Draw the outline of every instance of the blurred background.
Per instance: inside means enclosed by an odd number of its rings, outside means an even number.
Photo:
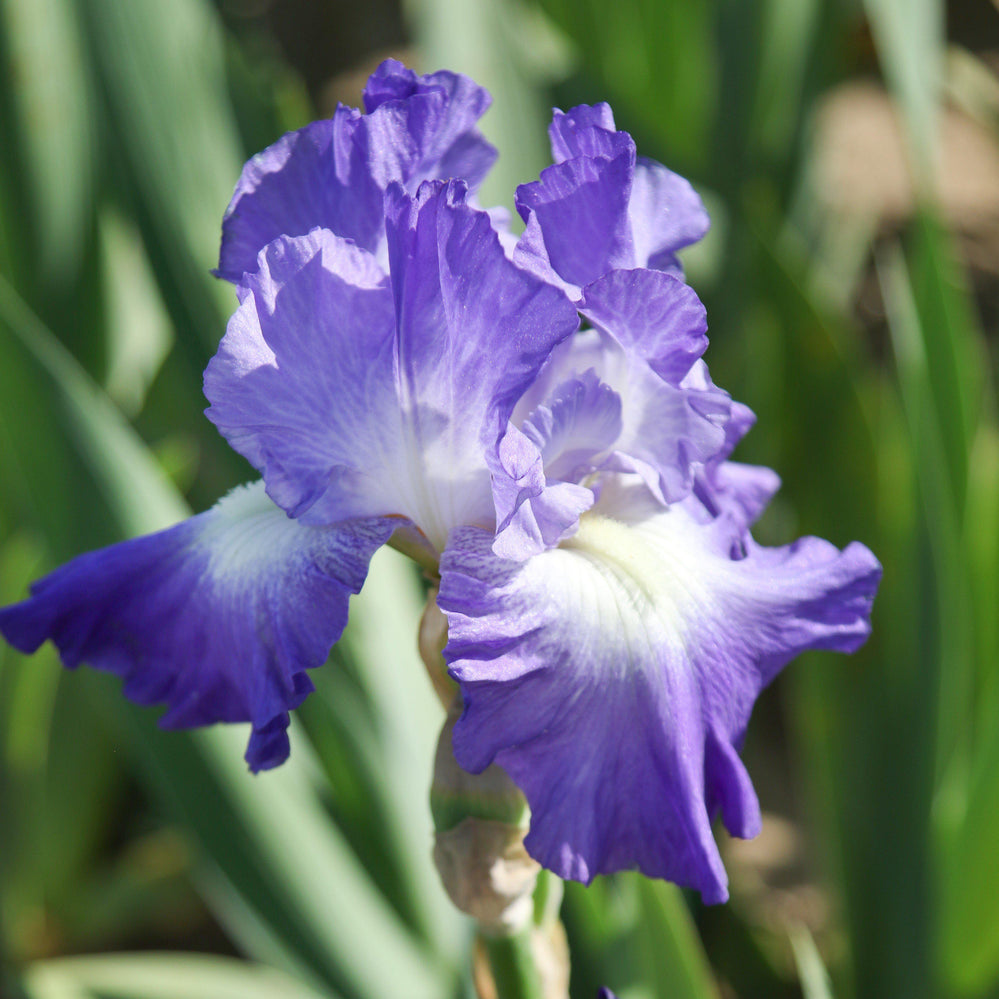
[[[20,600],[32,578],[83,550],[170,524],[253,476],[202,416],[201,373],[235,304],[231,287],[213,280],[221,218],[245,157],[342,102],[358,105],[365,76],[388,54],[424,71],[444,67],[470,73],[495,96],[483,127],[502,154],[481,203],[504,204],[549,161],[545,128],[551,108],[607,100],[644,153],[690,178],[714,219],[710,235],[685,256],[689,280],[708,306],[712,377],[760,417],[735,457],[777,468],[785,485],[755,533],[771,545],[805,534],[868,544],[886,567],[870,643],[853,658],[814,654],[795,662],[759,702],[744,752],[766,815],[757,841],[722,844],[733,886],[731,904],[707,909],[672,886],[627,876],[567,887],[563,915],[573,953],[573,999],[609,984],[622,999],[849,999],[982,999],[999,996],[999,435],[995,403],[999,287],[999,10],[991,0],[367,0],[0,0],[0,600]],[[391,551],[379,556],[346,633],[296,721],[291,762],[256,779],[245,773],[241,730],[160,733],[153,712],[130,708],[107,676],[63,672],[50,648],[29,659],[0,648],[0,995],[36,999],[448,998],[469,996],[470,928],[446,903],[431,867],[427,786],[440,713],[414,651],[422,585]]]

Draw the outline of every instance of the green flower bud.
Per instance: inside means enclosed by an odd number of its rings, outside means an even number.
[[[452,903],[478,921],[483,932],[501,937],[520,930],[532,921],[534,910],[533,893],[541,867],[524,850],[523,839],[529,826],[529,813],[524,796],[500,767],[493,765],[481,774],[471,774],[460,768],[454,758],[451,741],[454,724],[460,713],[460,701],[456,701],[442,730],[437,749],[431,793],[431,807],[437,829],[433,858]]]

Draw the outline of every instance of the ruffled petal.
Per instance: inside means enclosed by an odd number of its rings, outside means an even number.
[[[396,187],[389,192],[389,253],[397,317],[399,401],[412,462],[418,464],[419,514],[405,510],[440,550],[450,529],[458,524],[475,523],[492,526],[493,502],[486,460],[493,455],[514,407],[555,346],[573,333],[579,323],[576,311],[565,295],[513,265],[506,257],[487,214],[464,204],[464,186],[457,182],[425,184],[413,200]]]
[[[527,225],[515,252],[515,261],[533,272],[563,286],[575,298],[579,297],[580,289],[613,268],[629,268],[635,265],[633,243],[627,220],[627,208],[635,159],[633,147],[613,159],[602,157],[577,157],[544,169],[539,180],[517,188],[516,205]]]
[[[272,240],[283,235],[303,235],[318,227],[327,228],[373,251],[378,246],[383,228],[382,189],[360,159],[354,144],[362,116],[356,110],[340,106],[331,120],[319,120],[285,136],[246,162],[223,220],[218,276],[232,282],[240,281],[244,273],[256,271],[258,254]],[[337,171],[337,156],[343,161]]]
[[[578,484],[605,461],[621,431],[621,398],[590,370],[559,385],[547,403],[534,409],[521,430],[511,424],[500,442],[493,471],[493,494],[498,518],[493,550],[501,556],[521,560],[559,543],[574,532],[580,515],[592,506],[595,498],[593,490]]]
[[[576,483],[554,480],[546,475],[544,459],[537,443],[511,424],[498,445],[493,473],[493,495],[496,511],[496,526],[492,550],[499,556],[520,561],[556,545],[575,531],[581,514],[592,506],[595,498],[593,491]]]
[[[441,564],[440,605],[450,620],[446,657],[462,691],[465,711],[453,735],[458,763],[475,772],[496,761],[523,789],[533,812],[526,845],[531,855],[563,877],[587,881],[597,874],[632,868],[699,889],[708,903],[726,899],[726,877],[711,832],[710,820],[718,810],[732,834],[746,837],[758,831],[759,805],[737,753],[755,697],[788,660],[807,648],[855,649],[868,634],[868,615],[881,568],[867,549],[854,543],[842,552],[814,538],[772,552],[749,544],[745,558],[730,559],[727,528],[699,523],[682,504],[663,511],[643,489],[607,486],[594,510],[582,518],[577,534],[557,547],[519,564],[495,558],[488,533],[470,529],[455,530]]]
[[[422,124],[416,144],[420,156],[414,165],[400,172],[400,176],[384,177],[385,181],[396,180],[404,184],[412,194],[423,180],[456,178],[464,180],[471,191],[476,190],[496,160],[497,151],[481,134],[475,125],[492,104],[488,91],[464,75],[443,70],[421,76],[394,59],[386,59],[369,78],[363,94],[364,105],[369,116],[390,102],[400,102],[397,111],[413,98],[424,95],[439,95],[440,100],[431,105],[431,112]],[[393,138],[390,131],[386,138]]]
[[[640,157],[637,161],[628,212],[634,244],[636,263],[682,277],[683,271],[676,255],[677,251],[699,241],[710,228],[710,219],[701,199],[687,180],[655,161]]]
[[[602,329],[585,330],[556,347],[544,369],[514,409],[513,424],[524,428],[533,415],[552,405],[562,384],[567,384],[591,369],[600,382],[619,397],[621,406],[621,428],[609,454],[593,465],[605,470],[640,474],[662,503],[674,502],[689,494],[700,471],[727,448],[727,425],[734,407],[729,395],[710,383],[703,360],[695,360],[686,375],[677,382],[674,376],[690,362],[690,355],[699,349],[700,333],[679,323],[672,332],[668,325],[658,346],[652,325],[634,335],[610,323],[616,335]],[[673,381],[656,372],[639,351],[646,351]],[[636,305],[636,312],[655,315],[654,300],[648,306]],[[665,275],[651,275],[673,287],[685,287]],[[615,337],[619,335],[633,349],[626,349]],[[604,281],[616,283],[618,275],[609,275]],[[650,272],[618,272],[624,276]],[[694,320],[703,312],[692,310]]]
[[[319,226],[380,255],[384,248],[384,191],[390,183],[400,182],[412,193],[425,179],[462,177],[474,190],[495,160],[496,152],[474,126],[491,102],[488,93],[467,77],[443,71],[420,77],[394,60],[387,60],[374,73],[364,94],[368,114],[341,105],[330,120],[319,121],[286,135],[246,163],[224,218],[218,276],[236,282],[256,268],[258,253],[276,237],[304,235]]]
[[[397,186],[390,191],[388,233],[391,287],[369,253],[321,229],[305,237],[277,239],[262,254],[258,273],[247,276],[241,290],[243,300],[204,379],[210,417],[231,444],[261,470],[270,496],[292,515],[318,525],[364,515],[397,515],[410,519],[440,551],[451,527],[461,523],[493,524],[494,508],[487,462],[514,405],[554,345],[571,334],[578,322],[574,308],[561,292],[517,269],[505,256],[487,214],[465,205],[463,184],[428,183],[414,199]]]
[[[612,158],[629,149],[634,150],[634,142],[627,133],[616,131],[612,109],[605,101],[594,105],[579,105],[566,114],[559,109],[554,109],[552,120],[548,130],[551,146],[553,162],[557,164],[579,156],[600,156]]]
[[[582,105],[565,114],[556,109],[549,131],[555,165],[543,171],[539,181],[518,187],[516,202],[527,226],[516,251],[521,264],[539,275],[563,286],[569,295],[613,269],[648,267],[682,278],[684,271],[675,253],[703,237],[710,222],[700,198],[686,180],[652,160],[637,157],[634,142],[628,133],[617,131],[608,104]]]
[[[586,287],[578,309],[589,321],[609,334],[627,350],[646,361],[652,369],[665,380],[676,385],[689,373],[695,361],[702,356],[708,344],[706,310],[696,294],[689,286],[669,275],[650,270],[614,270]]]
[[[725,441],[725,426],[731,410],[731,400],[727,393],[713,386],[705,388],[682,381],[678,388],[663,380],[642,362],[629,358],[625,398],[625,424],[615,450],[616,462],[612,467],[619,471],[634,471],[641,475],[648,486],[664,504],[685,498],[693,487],[697,472],[718,453]]]
[[[772,469],[762,466],[752,466],[727,460],[737,444],[755,423],[755,414],[744,404],[732,400],[729,416],[724,426],[725,440],[718,452],[697,471],[693,490],[702,505],[704,518],[712,519],[724,516],[734,525],[733,557],[741,557],[742,545],[741,534],[754,523],[780,488],[781,480]],[[685,379],[684,384],[710,394],[715,389],[706,365],[696,364]]]
[[[349,595],[361,589],[372,553],[391,535],[394,522],[376,518],[347,522],[326,528],[307,527],[289,518],[267,498],[260,484],[236,489],[209,511],[167,530],[82,555],[33,585],[29,599],[0,610],[0,630],[11,644],[28,654],[49,638],[56,644],[66,667],[74,668],[83,662],[123,677],[125,695],[140,704],[166,703],[168,710],[159,722],[166,727],[193,727],[221,721],[253,724],[246,758],[253,771],[274,767],[287,757],[289,713],[314,689],[305,671],[322,664],[346,624]]]
[[[572,378],[557,387],[549,404],[536,409],[525,423],[524,434],[537,446],[548,477],[565,481],[578,481],[596,468],[601,454],[610,450],[619,438],[622,430],[622,402],[619,395],[598,379],[592,368]]]
[[[305,236],[276,239],[261,255],[258,271],[247,275],[240,289],[242,301],[205,373],[204,390],[211,405],[206,413],[227,440],[262,473],[270,497],[291,515],[313,523],[331,523],[351,517],[403,513],[394,471],[404,461],[393,363],[395,325],[392,295],[387,278],[369,253],[322,229]]]

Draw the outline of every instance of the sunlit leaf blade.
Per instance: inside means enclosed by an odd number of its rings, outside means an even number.
[[[999,430],[992,405],[988,405],[972,455],[964,549],[973,606],[967,609],[975,618],[975,654],[977,670],[971,699],[955,721],[963,720],[968,740],[974,736],[971,758],[954,767],[937,803],[939,864],[939,949],[943,980],[959,995],[974,996],[983,995],[999,976],[999,874],[995,862],[996,844],[999,840],[999,730],[995,723],[999,706],[999,661],[997,654],[997,607],[999,603],[999,469]]]
[[[798,926],[791,931],[790,940],[804,999],[834,999],[830,979],[812,935],[806,927]]]
[[[847,324],[829,310],[802,279],[803,260],[793,258],[791,249],[756,243],[768,316],[779,316],[773,355],[759,356],[754,374],[764,380],[752,398],[759,406],[761,441],[783,441],[776,465],[786,483],[781,495],[793,499],[798,519],[779,540],[811,532],[844,544],[855,538],[869,544],[885,565],[886,585],[875,602],[872,638],[866,647],[849,659],[815,655],[793,665],[781,681],[795,693],[795,724],[808,763],[806,793],[823,823],[846,912],[856,995],[867,997],[887,995],[929,996],[932,961],[932,911],[929,820],[935,763],[933,741],[926,736],[936,723],[938,663],[932,610],[917,602],[935,600],[931,575],[919,575],[922,536],[905,527],[914,523],[904,501],[884,497],[884,516],[900,526],[886,533],[873,520],[880,506],[881,413],[891,413],[891,395],[882,403],[865,364],[864,347]],[[902,474],[901,489],[911,492],[912,482]],[[898,549],[886,544],[886,537],[898,539]],[[875,839],[866,833],[872,826],[880,832]]]
[[[315,990],[270,968],[238,961],[232,958],[187,954],[167,955],[138,953],[88,957],[61,958],[36,963],[24,974],[23,985],[29,999],[193,999],[337,999],[333,992]]]
[[[905,116],[906,132],[918,181],[924,186],[932,179],[939,148],[937,132],[939,101],[943,79],[944,7],[942,0],[866,0],[864,4],[877,46],[882,67]]]
[[[719,994],[691,916],[679,890],[674,885],[652,881],[632,872],[598,879],[585,888],[574,882],[566,882],[563,916],[572,948],[573,995],[590,997],[603,985],[623,997],[655,997],[659,999],[717,999]]]
[[[0,647],[0,795],[4,817],[0,828],[0,953],[23,954],[27,948],[28,924],[33,914],[43,910],[45,857],[37,848],[37,839],[46,829],[44,777],[59,670],[55,657],[49,651],[27,669],[23,660],[5,647]],[[11,535],[0,546],[0,603],[12,602],[22,596],[40,561],[38,548],[21,535]],[[60,867],[61,851],[56,851],[55,864]]]
[[[985,741],[967,785],[967,797],[958,828],[943,831],[942,841],[943,853],[939,880],[941,897],[940,922],[940,949],[943,974],[949,985],[961,996],[978,996],[984,994],[999,972],[999,872],[995,868],[996,844],[999,840],[999,734],[994,726]]]
[[[585,89],[579,100],[612,102],[620,124],[627,121],[635,131],[654,138],[673,160],[681,159],[685,170],[692,163],[703,164],[719,83],[711,4],[663,3],[658,0],[622,0],[614,4],[612,16],[604,0],[541,0],[540,5],[557,25],[578,47],[579,86]],[[670,162],[677,169],[682,163]]]
[[[764,23],[760,41],[760,61],[759,78],[752,118],[752,129],[756,142],[772,156],[785,151],[792,140],[802,109],[801,104],[807,97],[806,79],[809,68],[808,62],[821,21],[822,0],[772,0],[764,5]]]
[[[129,535],[155,530],[179,521],[189,512],[186,505],[157,466],[145,447],[107,397],[80,368],[72,356],[32,313],[4,278],[0,275],[0,335],[11,338],[30,354],[40,370],[50,381],[51,398],[59,408],[64,422],[64,431],[90,468],[94,478],[123,533]]]
[[[134,415],[141,410],[148,388],[173,344],[173,329],[139,235],[134,225],[115,210],[107,208],[98,213],[99,248],[106,306],[107,356],[106,390],[123,413]]]
[[[939,702],[941,766],[946,765],[957,747],[968,751],[971,734],[964,725],[973,681],[971,670],[973,650],[968,584],[961,534],[961,513],[947,474],[950,437],[947,430],[960,416],[935,404],[933,389],[933,363],[926,347],[925,310],[920,310],[901,255],[896,252],[882,266],[882,283],[904,408],[907,416],[928,537],[934,562],[930,583],[935,586],[939,619],[933,623],[939,631],[937,636],[940,677]]]
[[[188,320],[180,330],[194,329],[204,347],[214,349],[222,330],[222,320],[233,305],[230,287],[209,277],[210,269],[217,263],[218,225],[239,175],[243,157],[225,85],[221,28],[215,9],[197,0],[177,0],[168,4],[147,0],[121,3],[116,0],[81,0],[104,81],[112,127],[123,151],[128,179],[141,197],[140,215],[149,223],[150,250],[156,253],[155,268],[164,270],[182,297]]]
[[[434,956],[421,949],[372,886],[369,878],[319,804],[309,773],[308,744],[300,740],[290,760],[277,772],[252,777],[242,760],[246,732],[226,725],[194,733],[192,739],[207,767],[203,773],[185,770],[184,794],[194,807],[180,803],[212,854],[237,887],[248,872],[233,863],[233,831],[246,838],[253,862],[275,899],[260,907],[266,916],[286,897],[287,915],[304,941],[324,960],[326,977],[353,994],[376,997],[389,994],[403,981],[410,996],[432,999],[450,990]],[[204,807],[206,795],[225,796],[223,808],[232,810],[225,822],[209,821],[193,812]],[[170,762],[176,755],[164,744]]]
[[[687,906],[678,887],[667,882],[639,879],[641,917],[638,929],[640,946],[645,969],[644,980],[654,984],[655,994],[660,999],[718,999],[719,993],[714,983],[704,951]]]
[[[959,523],[963,520],[968,480],[968,464],[980,417],[985,367],[979,330],[964,278],[954,258],[953,242],[931,210],[923,209],[917,214],[912,253],[912,294],[919,316],[921,337],[926,358],[927,374],[932,395],[927,401],[933,406],[945,454],[945,463],[953,496],[954,511]]]
[[[916,463],[933,563],[927,577],[935,583],[935,648],[939,663],[939,706],[940,786],[936,807],[938,859],[937,884],[941,903],[938,924],[942,960],[947,977],[961,988],[985,981],[982,971],[993,972],[999,959],[999,936],[993,930],[999,915],[999,883],[984,855],[993,852],[999,829],[999,783],[979,766],[968,784],[976,733],[969,723],[975,682],[973,667],[975,648],[970,583],[954,498],[946,486],[945,431],[932,397],[928,357],[920,329],[921,315],[900,254],[896,253],[881,266],[885,300]],[[978,760],[980,765],[995,751],[994,725],[982,732],[986,751]]]
[[[37,242],[35,246],[19,248],[39,253],[31,272],[38,271],[51,282],[72,278],[79,265],[90,220],[94,182],[95,112],[92,80],[75,4],[70,0],[4,0],[0,5],[0,31],[6,44],[0,49],[6,56],[5,80],[15,112],[15,127],[6,132],[10,140],[18,139],[3,155],[20,155],[23,181],[30,204],[31,231]]]

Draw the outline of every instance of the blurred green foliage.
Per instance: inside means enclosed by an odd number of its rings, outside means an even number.
[[[967,268],[939,192],[941,94],[955,95],[945,27],[974,5],[928,0],[613,0],[411,0],[394,30],[392,4],[331,5],[358,51],[328,65],[330,77],[377,57],[372,48],[408,34],[411,62],[464,70],[492,89],[496,105],[484,123],[503,156],[486,201],[501,201],[545,164],[544,126],[550,106],[608,100],[643,152],[688,175],[708,201],[715,228],[688,257],[690,280],[709,306],[712,375],[760,417],[737,457],[775,466],[786,485],[758,532],[770,544],[804,533],[868,543],[886,565],[872,642],[851,660],[815,655],[795,664],[760,704],[746,751],[765,809],[784,816],[760,840],[769,862],[731,847],[732,904],[706,911],[671,886],[628,876],[567,888],[563,914],[574,955],[573,997],[591,997],[605,983],[625,999],[781,996],[964,999],[999,995],[999,433],[995,406],[996,282]],[[350,628],[296,722],[292,762],[260,778],[244,773],[240,731],[163,734],[103,676],[62,672],[51,650],[27,659],[0,648],[0,994],[33,999],[194,996],[467,997],[470,929],[448,906],[430,865],[429,766],[440,715],[414,651],[422,589],[393,552],[383,555],[352,611]],[[37,574],[84,549],[171,523],[250,475],[203,418],[200,375],[234,305],[230,288],[211,279],[222,214],[244,158],[308,117],[320,95],[310,63],[307,88],[274,39],[306,28],[302,6],[194,0],[0,0],[0,599],[16,600]],[[855,190],[827,191],[820,109],[843,81],[880,76],[899,107],[913,184],[904,216],[875,215]],[[994,146],[999,104],[985,105]],[[999,46],[999,27],[970,39]]]

